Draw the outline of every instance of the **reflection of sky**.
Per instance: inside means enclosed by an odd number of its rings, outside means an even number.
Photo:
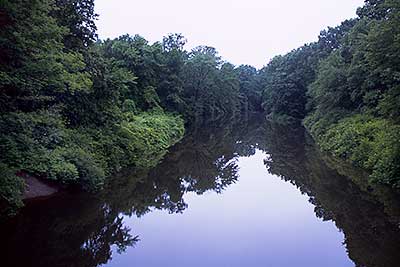
[[[344,238],[332,222],[323,222],[315,216],[313,205],[308,202],[308,198],[292,185],[267,172],[262,160],[267,156],[258,150],[254,156],[239,159],[239,181],[225,190],[222,194],[208,192],[200,196],[192,193],[185,194],[185,200],[189,206],[182,214],[169,214],[164,211],[155,211],[146,215],[139,219],[132,217],[125,220],[126,224],[132,229],[132,234],[141,236],[135,248],[129,248],[122,254],[113,253],[113,260],[106,266],[136,266],[147,267],[156,266],[177,267],[216,266],[220,267],[243,266],[292,267],[351,267],[355,265],[347,258],[345,248],[342,244]]]

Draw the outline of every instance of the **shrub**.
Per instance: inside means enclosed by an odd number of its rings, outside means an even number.
[[[166,152],[168,147],[175,143],[184,135],[184,122],[180,117],[160,112],[139,114],[127,113],[124,121],[98,128],[66,128],[66,124],[56,112],[43,111],[32,113],[10,113],[0,117],[0,167],[1,181],[0,195],[3,200],[17,207],[22,205],[21,199],[23,188],[23,181],[15,175],[16,171],[23,171],[32,175],[66,184],[79,184],[85,189],[91,191],[101,188],[107,177],[125,167],[147,168],[156,165]]]
[[[400,126],[392,124],[390,121],[380,118],[373,117],[366,115],[355,115],[344,119],[333,125],[319,138],[319,142],[322,149],[328,151],[334,155],[345,159],[360,167],[371,171],[370,178],[374,181],[389,184],[395,187],[400,187],[400,141],[397,136],[400,132]]]

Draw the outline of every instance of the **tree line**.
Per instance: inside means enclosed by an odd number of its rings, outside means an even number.
[[[155,165],[165,154],[167,148],[179,140],[184,134],[184,124],[261,110],[261,93],[257,70],[250,66],[235,66],[222,60],[214,48],[206,46],[200,46],[190,51],[184,49],[186,39],[180,34],[170,34],[158,42],[150,43],[141,36],[124,35],[114,39],[99,40],[96,31],[97,15],[94,10],[94,0],[3,0],[0,7],[0,205],[18,207],[22,205],[21,198],[24,188],[23,176],[31,175],[66,185],[78,185],[90,191],[99,189],[112,174],[126,167],[147,168]]]
[[[270,118],[282,122],[289,122],[303,120],[305,126],[323,149],[356,165],[369,171],[371,180],[387,184],[397,188],[400,187],[400,61],[400,2],[395,0],[366,0],[364,6],[357,10],[357,18],[345,21],[339,26],[322,31],[317,41],[298,48],[285,55],[273,58],[269,64],[260,71],[263,89],[263,107]]]
[[[395,0],[368,0],[357,12],[358,16],[321,32],[317,41],[303,46],[285,55],[275,57],[260,70],[248,65],[235,66],[223,60],[214,47],[199,46],[189,51],[185,50],[186,38],[180,34],[169,34],[158,42],[150,43],[141,36],[124,35],[114,39],[99,40],[96,32],[94,0],[3,0],[0,7],[0,205],[22,206],[21,196],[24,189],[23,176],[32,175],[67,185],[76,184],[90,191],[101,188],[108,177],[126,167],[147,168],[156,165],[166,152],[167,148],[179,140],[184,135],[184,125],[262,111],[271,119],[282,123],[301,121],[323,149],[371,172],[371,179],[396,187],[400,186],[399,108],[400,104],[400,3]]]

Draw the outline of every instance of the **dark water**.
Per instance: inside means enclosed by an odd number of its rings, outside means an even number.
[[[227,122],[194,128],[180,143],[173,147],[161,163],[153,170],[136,173],[126,171],[115,177],[105,190],[96,195],[65,193],[45,201],[29,203],[19,216],[0,226],[0,266],[144,266],[194,266],[345,267],[400,267],[400,206],[398,196],[386,188],[365,185],[365,174],[321,154],[301,127],[285,127],[274,125],[258,118],[231,122]]]

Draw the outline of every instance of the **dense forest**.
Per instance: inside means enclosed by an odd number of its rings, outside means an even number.
[[[370,172],[371,181],[387,184],[396,188],[400,188],[400,2],[396,0],[366,0],[364,6],[357,10],[357,18],[345,21],[339,26],[322,31],[317,41],[298,48],[283,56],[277,56],[265,67],[260,72],[263,88],[263,108],[271,119],[285,123],[301,120],[322,149]]]
[[[370,172],[370,180],[399,188],[400,182],[400,2],[396,0],[367,0],[357,12],[358,17],[322,31],[317,40],[281,56],[277,56],[260,70],[248,65],[235,66],[223,60],[214,47],[199,46],[189,51],[185,50],[186,38],[180,34],[169,34],[158,42],[150,43],[141,36],[124,35],[114,39],[100,40],[96,33],[96,14],[94,10],[94,0],[3,0],[0,9],[0,207],[12,206],[8,213],[21,206],[24,189],[24,177],[33,176],[67,186],[76,185],[88,191],[96,191],[102,188],[109,177],[125,168],[144,169],[155,166],[163,157],[169,147],[180,140],[190,125],[234,117],[253,112],[265,112],[268,119],[282,123],[303,123],[322,149]]]
[[[102,188],[107,178],[126,167],[147,168],[154,166],[163,156],[168,148],[183,136],[186,124],[261,110],[261,92],[256,69],[250,66],[235,66],[222,60],[214,48],[202,45],[190,51],[184,50],[185,38],[179,34],[170,34],[161,41],[151,44],[142,37],[125,35],[115,39],[99,40],[96,34],[94,0],[63,0],[9,1],[1,1],[0,12],[0,203],[4,206],[20,207],[24,188],[23,177],[34,176],[66,185],[77,185],[91,192]]]

